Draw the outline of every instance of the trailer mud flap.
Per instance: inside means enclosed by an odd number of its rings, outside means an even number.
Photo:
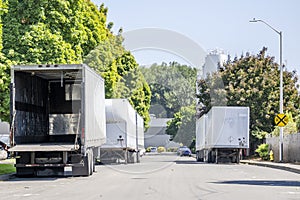
[[[72,175],[75,176],[87,176],[92,175],[94,168],[93,155],[93,151],[89,150],[87,153],[87,155],[83,157],[83,166],[77,167],[79,166],[73,166],[72,169]]]

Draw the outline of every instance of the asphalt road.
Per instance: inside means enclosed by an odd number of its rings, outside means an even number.
[[[174,155],[147,155],[142,158],[141,163],[123,165],[100,165],[96,167],[97,171],[93,176],[89,177],[45,178],[14,178],[7,181],[0,182],[0,199],[7,199],[11,200],[20,199],[24,200],[28,199],[33,200],[56,200],[60,199],[65,200],[94,200],[98,199],[117,200],[127,199],[134,200],[183,200],[201,199],[214,200],[231,200],[240,199],[244,200],[261,199],[275,200],[296,199],[300,199],[300,174],[293,173],[281,170],[240,164],[211,164],[197,163],[194,158],[184,157],[178,157]]]

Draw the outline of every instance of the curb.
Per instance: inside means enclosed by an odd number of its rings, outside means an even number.
[[[12,178],[15,174],[13,172],[12,174],[8,174],[0,175],[0,181],[6,181]]]
[[[278,165],[270,163],[260,162],[246,161],[242,161],[241,159],[240,163],[244,164],[253,165],[259,166],[272,168],[277,169],[283,170],[295,173],[300,174],[300,169],[287,166]]]

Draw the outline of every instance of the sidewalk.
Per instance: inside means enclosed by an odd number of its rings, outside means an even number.
[[[241,160],[240,163],[243,164],[253,165],[267,167],[278,169],[285,170],[291,172],[300,174],[300,163],[279,163],[267,161],[263,161],[247,160]]]

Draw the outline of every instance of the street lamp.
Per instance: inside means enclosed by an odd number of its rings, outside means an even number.
[[[283,113],[283,73],[282,56],[282,32],[277,30],[267,23],[265,21],[258,19],[253,18],[253,20],[248,21],[251,22],[261,22],[268,26],[270,28],[278,34],[279,34],[280,40],[280,113]],[[279,149],[279,161],[282,162],[283,160],[283,127],[280,127],[280,132]]]

